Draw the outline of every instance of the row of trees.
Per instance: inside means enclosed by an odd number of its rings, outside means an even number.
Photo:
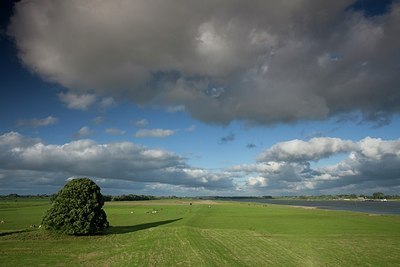
[[[158,199],[157,197],[149,195],[137,195],[131,194],[125,195],[126,194],[122,195],[115,196],[109,195],[103,195],[104,201],[138,201],[149,200],[153,200]]]
[[[155,200],[160,198],[150,195],[138,195],[132,194],[124,195],[126,194],[123,195],[119,195],[115,196],[111,195],[103,195],[103,200],[106,201],[134,201],[151,200]],[[58,193],[53,194],[49,195],[48,194],[26,195],[21,195],[13,193],[13,194],[4,195],[0,195],[0,200],[5,200],[26,199],[45,199],[50,198],[50,202],[54,202],[57,197]],[[165,197],[168,198],[177,198],[175,197]]]
[[[388,195],[381,192],[375,192],[371,195],[363,194],[347,194],[329,195],[307,196],[284,196],[280,197],[264,196],[224,196],[212,196],[196,197],[199,199],[262,199],[285,198],[312,199],[353,199],[361,198],[368,199],[400,199],[400,195]],[[182,199],[182,197],[172,196],[157,197],[150,195],[145,195],[126,194],[122,195],[103,195],[104,201],[140,201],[145,200],[168,199]],[[13,193],[13,194],[4,195],[0,195],[0,200],[30,199],[32,198],[34,199],[41,198],[43,199],[50,198],[52,203],[57,196],[57,194],[47,195],[48,194],[26,195],[21,195]]]
[[[3,200],[10,200],[19,198],[28,199],[45,199],[51,197],[52,195],[45,194],[27,195],[21,195],[13,193],[12,194],[4,195],[0,195],[0,199]]]

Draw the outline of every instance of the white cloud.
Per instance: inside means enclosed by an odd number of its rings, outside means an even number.
[[[367,137],[357,142],[335,138],[315,138],[308,141],[293,140],[276,144],[261,154],[259,163],[245,164],[233,166],[227,169],[230,173],[235,173],[239,177],[246,177],[243,189],[252,189],[259,193],[272,192],[279,194],[325,194],[350,192],[351,193],[368,193],[377,188],[384,189],[389,192],[393,192],[400,184],[400,140],[384,140],[377,138]],[[334,164],[330,163],[319,167],[312,167],[311,162],[327,158],[340,153],[348,153],[347,157]]]
[[[365,157],[372,160],[381,160],[385,157],[400,157],[400,144],[399,140],[383,140],[379,138],[375,138],[367,137],[362,140],[358,143],[359,147],[359,153]]]
[[[89,136],[95,133],[94,132],[94,131],[89,128],[90,127],[84,126],[81,128],[80,128],[78,132],[74,134],[74,137],[78,139],[80,138],[84,138]]]
[[[41,180],[34,175],[43,176],[42,183],[61,185],[67,177],[89,176],[97,179],[105,178],[118,181],[122,180],[143,183],[156,183],[213,190],[217,188],[233,188],[232,174],[221,172],[214,172],[200,168],[195,168],[188,165],[183,157],[164,150],[152,149],[129,142],[121,142],[105,144],[99,144],[91,140],[79,140],[61,145],[45,144],[39,140],[26,138],[17,133],[12,132],[0,135],[0,172],[4,175],[3,182],[13,183],[17,181],[27,185],[31,183],[39,184]]]
[[[149,123],[146,119],[139,119],[141,120],[136,120],[134,123],[137,127],[142,128],[146,127]]]
[[[31,146],[39,142],[40,142],[40,140],[35,138],[28,138],[23,136],[17,132],[9,132],[7,133],[2,134],[4,135],[0,135],[0,147],[7,149],[11,149],[11,148],[23,146],[23,147],[27,146]]]
[[[352,111],[360,111],[366,119],[380,121],[400,112],[400,97],[397,53],[400,39],[398,33],[400,29],[399,3],[395,0],[386,13],[373,17],[366,17],[350,8],[355,0],[331,1],[275,1],[253,0],[249,3],[228,0],[214,1],[186,1],[168,0],[159,2],[156,6],[150,1],[117,0],[113,1],[43,0],[17,3],[8,32],[14,39],[23,64],[46,80],[60,84],[74,92],[60,95],[61,100],[70,108],[85,110],[94,102],[94,95],[118,99],[127,98],[138,104],[160,104],[166,107],[177,107],[190,113],[194,118],[210,123],[227,124],[232,121],[239,120],[252,124],[265,124],[322,119]]]
[[[135,137],[141,138],[146,137],[153,137],[158,138],[167,137],[175,134],[177,132],[173,130],[163,129],[140,129],[142,130],[138,130],[135,134]]]
[[[251,177],[247,179],[246,185],[252,187],[267,187],[268,185],[268,179],[263,177],[257,176],[259,177]]]
[[[347,150],[348,156],[335,163],[313,166],[312,161],[332,156],[336,153],[343,153],[342,145],[349,141],[339,139],[311,140],[304,143],[297,143],[302,147],[306,147],[307,153],[300,155],[296,149],[286,149],[283,157],[278,153],[274,160],[261,161],[250,164],[243,164],[216,171],[190,166],[185,158],[165,150],[148,148],[129,142],[122,142],[99,144],[91,140],[79,140],[60,145],[46,144],[38,139],[27,138],[16,132],[11,132],[0,135],[0,192],[9,192],[14,188],[28,191],[32,189],[54,192],[64,183],[67,177],[89,176],[100,181],[110,190],[122,191],[134,188],[141,192],[167,194],[176,192],[199,195],[215,195],[216,189],[219,194],[233,195],[238,194],[306,194],[357,193],[371,193],[377,188],[388,193],[396,193],[400,184],[400,140],[386,140],[368,137],[358,141],[353,141]],[[309,150],[311,145],[319,146],[329,143],[322,149]]]
[[[74,93],[69,92],[67,93],[61,93],[59,94],[59,98],[68,108],[73,109],[82,110],[86,110],[96,102],[96,96],[93,94],[83,94],[79,95]]]
[[[106,130],[105,128],[105,133],[115,135],[123,135],[127,132],[125,131],[120,129],[114,128],[107,128]]]
[[[227,169],[229,171],[233,173],[239,173],[238,175],[254,177],[254,175],[261,177],[267,178],[270,182],[271,186],[278,184],[280,186],[284,186],[288,183],[298,182],[303,180],[303,175],[309,175],[309,164],[305,163],[299,163],[277,162],[271,161],[261,163],[237,165]]]
[[[46,126],[50,125],[55,124],[59,121],[58,118],[52,116],[48,116],[48,117],[41,119],[22,119],[17,121],[17,126],[24,126],[37,128],[38,127]]]
[[[375,138],[367,137],[357,142],[349,140],[345,140],[338,138],[321,137],[317,138],[313,138],[308,141],[296,140],[298,139],[285,142],[281,142],[274,145],[270,148],[261,153],[258,157],[259,162],[275,161],[292,162],[299,162],[316,161],[341,153],[348,153],[352,152],[351,157],[355,157],[356,154],[359,154],[366,158],[374,160],[380,160],[384,157],[392,156],[396,157],[400,156],[400,144],[399,140],[383,140],[379,138]]]
[[[263,152],[258,158],[259,161],[284,161],[293,162],[312,161],[316,161],[320,159],[329,157],[329,156],[344,152],[348,152],[355,149],[356,145],[353,141],[339,139],[339,138],[320,137],[318,138],[313,138],[308,141],[296,140],[298,139],[285,142],[278,143],[274,145],[269,149]]]

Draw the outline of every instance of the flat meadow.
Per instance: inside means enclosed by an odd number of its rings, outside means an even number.
[[[268,204],[220,202],[184,199],[128,202],[106,202],[105,209],[111,226],[105,234],[93,236],[66,236],[37,228],[44,213],[50,206],[49,200],[34,200],[0,201],[0,220],[4,221],[0,226],[0,266],[400,266],[400,215],[376,215],[356,212],[334,211]]]

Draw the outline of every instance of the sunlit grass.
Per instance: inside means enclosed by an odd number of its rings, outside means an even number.
[[[29,228],[32,224],[39,225],[43,214],[49,206],[48,202],[39,201],[11,202],[0,202],[0,219],[6,222],[0,226],[0,266],[64,265],[73,266],[85,265],[96,266],[366,266],[394,266],[400,264],[400,216],[371,216],[361,213],[307,209],[274,205],[239,203],[214,203],[193,201],[193,206],[187,201],[166,201],[120,202],[106,203],[105,208],[111,226],[104,235],[76,237],[59,235],[35,228]]]

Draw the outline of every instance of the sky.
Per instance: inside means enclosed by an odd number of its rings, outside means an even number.
[[[103,1],[24,0],[0,2],[0,194],[49,194],[57,192],[68,180],[80,177],[90,177],[100,186],[104,194],[133,194],[195,196],[263,196],[341,194],[349,193],[368,194],[379,191],[389,194],[400,194],[400,0],[275,1],[251,0],[188,1],[178,0],[149,1],[129,0]]]

